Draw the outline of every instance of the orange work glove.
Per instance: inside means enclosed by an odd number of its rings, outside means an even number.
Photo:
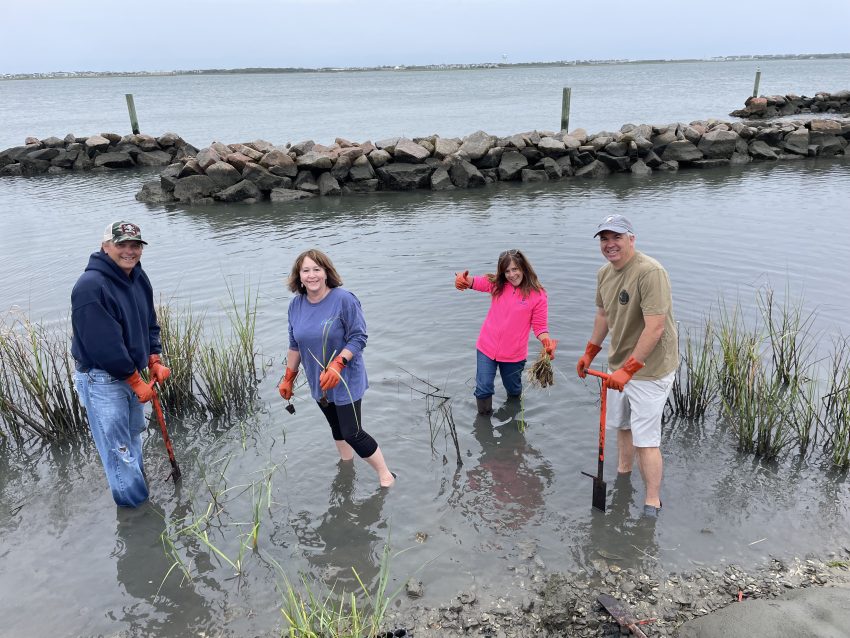
[[[322,391],[327,391],[337,386],[341,378],[341,372],[346,365],[341,356],[337,356],[320,375],[320,387]]]
[[[288,401],[292,398],[294,382],[297,376],[298,372],[297,370],[294,371],[286,367],[285,374],[283,379],[278,386],[279,392],[282,398]]]
[[[152,382],[161,384],[170,377],[171,373],[170,369],[162,364],[159,354],[153,354],[149,356],[148,363],[149,376]]]
[[[137,369],[125,381],[131,388],[138,398],[140,403],[145,403],[153,399],[154,391],[150,385],[144,382]]]
[[[469,271],[467,270],[462,273],[456,273],[455,284],[456,289],[460,291],[465,290],[471,287],[468,278]]]
[[[541,341],[542,346],[551,360],[554,360],[555,356],[555,352],[558,342],[557,340],[552,339],[548,337],[544,337]]]
[[[625,386],[636,372],[643,368],[645,364],[639,362],[634,357],[630,357],[623,366],[609,375],[607,382],[607,387],[622,392]]]
[[[582,379],[586,377],[586,371],[590,366],[594,358],[601,350],[601,346],[588,342],[586,346],[585,352],[579,360],[576,366],[577,375]]]

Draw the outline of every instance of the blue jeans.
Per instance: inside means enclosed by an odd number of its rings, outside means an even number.
[[[92,369],[87,372],[75,372],[75,388],[86,410],[91,433],[99,453],[114,500],[118,506],[135,507],[147,500],[149,494],[143,467],[141,433],[145,429],[144,408],[128,384],[99,369]]]
[[[477,355],[476,386],[474,393],[476,398],[482,399],[492,396],[494,392],[494,382],[497,368],[508,395],[516,397],[522,394],[522,374],[526,361],[512,362],[499,362],[488,357],[476,349]]]

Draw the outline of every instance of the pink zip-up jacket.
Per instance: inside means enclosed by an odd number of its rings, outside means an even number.
[[[523,291],[506,282],[499,296],[492,297],[490,308],[482,326],[476,346],[485,356],[494,360],[507,363],[525,360],[528,355],[528,330],[533,329],[535,336],[548,332],[548,300],[545,292],[532,291],[527,297],[523,297]],[[472,289],[482,292],[491,293],[493,285],[486,276],[474,276]]]

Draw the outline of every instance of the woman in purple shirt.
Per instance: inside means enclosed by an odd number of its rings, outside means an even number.
[[[368,384],[362,353],[367,341],[366,326],[359,300],[350,292],[341,287],[342,281],[328,256],[315,248],[300,254],[293,265],[288,284],[290,290],[297,295],[291,300],[288,310],[289,349],[284,377],[279,386],[280,395],[287,400],[291,399],[299,365],[303,364],[311,394],[328,420],[341,460],[350,461],[355,452],[377,472],[381,487],[390,487],[395,480],[388,468],[376,440],[362,429],[361,401]]]

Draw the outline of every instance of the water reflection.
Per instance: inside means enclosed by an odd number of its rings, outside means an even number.
[[[453,496],[467,519],[476,529],[481,523],[498,531],[515,531],[523,528],[540,515],[545,505],[544,492],[553,482],[553,470],[548,460],[527,441],[525,435],[521,432],[522,404],[520,399],[509,399],[490,416],[477,415],[473,425],[473,434],[481,449],[478,460],[478,464],[466,471],[466,488]]]
[[[319,516],[307,511],[300,512],[292,522],[292,526],[308,561],[314,568],[314,573],[329,586],[336,584],[347,591],[360,588],[352,569],[356,570],[363,583],[367,585],[376,582],[380,568],[380,560],[383,544],[375,529],[386,527],[381,515],[388,490],[380,489],[365,499],[359,501],[354,498],[354,486],[355,469],[352,461],[338,461],[337,473],[330,486],[328,495],[329,505],[325,513]]]
[[[582,539],[573,548],[573,553],[580,565],[587,565],[602,559],[608,563],[622,568],[637,567],[649,561],[656,561],[659,549],[656,537],[656,529],[659,519],[643,516],[637,513],[632,515],[632,506],[639,491],[632,483],[632,472],[618,475],[608,485],[608,506],[605,513],[590,508],[591,494],[591,485],[588,479],[587,495],[589,514],[585,529],[580,535]]]
[[[163,582],[172,564],[164,552],[161,535],[165,528],[165,514],[159,506],[149,502],[138,508],[117,508],[116,542],[112,555],[117,567],[117,581],[126,593],[126,602],[120,609],[108,611],[107,616],[112,620],[124,624],[126,633],[132,636],[148,636],[185,635],[185,631],[201,631],[211,626],[212,622],[207,605],[202,597],[197,594],[191,581],[175,584],[180,578],[176,575],[167,583]]]

